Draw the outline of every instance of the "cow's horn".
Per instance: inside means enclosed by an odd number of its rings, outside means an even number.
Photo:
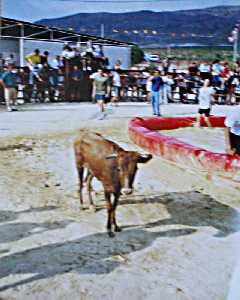
[[[152,155],[150,154],[146,154],[142,155],[139,155],[138,162],[139,163],[145,163],[149,161],[151,158],[152,160]]]
[[[111,154],[105,157],[105,159],[110,159],[117,158],[117,154],[113,153],[114,154]]]
[[[140,152],[140,156],[143,158],[148,158],[153,156],[151,154],[147,154],[143,153],[145,154],[141,153]]]

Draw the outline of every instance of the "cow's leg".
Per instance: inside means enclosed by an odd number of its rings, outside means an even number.
[[[80,205],[80,209],[83,209],[83,196],[82,192],[83,186],[83,175],[84,173],[83,160],[80,153],[79,154],[78,147],[75,145],[74,144],[75,157],[77,169],[79,180],[79,189]]]
[[[96,209],[94,205],[92,197],[92,192],[91,194],[92,190],[91,183],[94,176],[89,172],[88,173],[86,181],[87,188],[89,200],[89,209],[94,212],[96,211]]]
[[[113,207],[112,216],[112,220],[114,227],[114,231],[117,232],[121,232],[121,228],[117,225],[116,218],[116,210],[118,203],[118,202],[120,195],[121,194],[117,193],[115,194],[114,195]]]
[[[78,166],[79,185],[79,189],[80,205],[80,209],[83,210],[83,195],[82,191],[83,187],[83,177],[84,169],[83,167],[79,168]]]
[[[107,222],[107,230],[109,237],[113,237],[115,236],[113,232],[112,231],[112,217],[113,207],[111,201],[111,193],[109,192],[105,192],[105,198],[107,206],[108,219]]]

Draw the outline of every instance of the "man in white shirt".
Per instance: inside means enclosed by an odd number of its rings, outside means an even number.
[[[113,78],[112,81],[113,85],[112,88],[112,95],[111,104],[114,106],[118,106],[118,103],[120,96],[121,85],[120,70],[116,69],[118,70],[113,71],[112,74]]]
[[[215,92],[214,88],[211,86],[210,85],[210,80],[208,79],[206,79],[202,88],[200,88],[199,93],[199,112],[198,110],[199,115],[197,118],[197,123],[198,127],[201,127],[201,118],[202,116],[209,128],[210,126],[211,128],[211,122],[210,124],[209,118],[211,109],[212,99],[213,101],[213,96]]]
[[[200,76],[202,80],[209,79],[210,77],[210,69],[211,69],[209,64],[206,62],[202,62],[199,67],[200,75]]]
[[[240,156],[240,109],[238,106],[235,110],[226,117],[225,121],[226,131],[225,129],[226,145],[226,149],[227,153],[232,155],[237,154],[239,154]]]

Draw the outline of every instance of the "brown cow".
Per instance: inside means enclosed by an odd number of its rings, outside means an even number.
[[[115,236],[111,229],[113,224],[115,232],[122,230],[117,226],[115,212],[121,192],[126,195],[133,193],[133,183],[137,168],[137,163],[147,163],[152,157],[152,155],[141,155],[137,152],[133,151],[126,151],[113,142],[105,139],[100,134],[81,129],[78,139],[75,141],[74,146],[77,168],[79,177],[80,193],[80,206],[83,207],[83,198],[82,193],[84,168],[87,168],[89,172],[87,178],[87,187],[90,203],[90,207],[94,207],[91,195],[91,181],[94,176],[103,184],[108,213],[107,230],[110,237]],[[113,195],[113,202],[111,202],[111,195]]]

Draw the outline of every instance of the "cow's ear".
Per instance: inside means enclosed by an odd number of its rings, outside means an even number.
[[[152,155],[151,154],[141,155],[139,153],[138,162],[139,163],[145,163],[152,159]]]
[[[113,153],[114,154],[111,154],[105,157],[105,159],[112,159],[117,158],[117,154]]]

